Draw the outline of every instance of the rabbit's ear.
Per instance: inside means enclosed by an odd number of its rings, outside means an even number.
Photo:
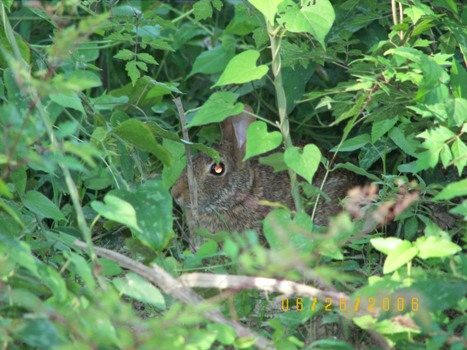
[[[249,126],[252,123],[256,120],[253,116],[245,112],[232,116],[228,118],[221,123],[222,136],[222,140],[229,141],[234,145],[240,159],[244,159],[243,158],[245,154],[246,138],[246,133]],[[251,113],[253,113],[252,109],[249,105],[245,105],[245,110]]]

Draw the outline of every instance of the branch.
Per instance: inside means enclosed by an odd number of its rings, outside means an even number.
[[[189,191],[190,201],[190,206],[191,214],[193,221],[187,219],[187,223],[189,232],[189,241],[192,252],[195,252],[197,249],[196,238],[194,231],[194,226],[198,221],[198,195],[197,184],[194,175],[193,170],[193,166],[190,147],[188,143],[184,143],[185,147],[186,158],[187,168],[187,178]],[[186,127],[186,120],[182,104],[180,98],[174,98],[173,101],[177,108],[179,116],[181,123],[182,134],[184,140],[189,141],[189,136],[188,131]]]
[[[117,263],[121,266],[134,272],[152,283],[161,289],[167,294],[178,300],[190,305],[198,305],[202,303],[212,306],[212,310],[203,313],[211,322],[220,323],[230,326],[234,329],[239,337],[257,338],[255,345],[257,349],[273,349],[273,346],[269,340],[253,331],[235,322],[228,319],[213,305],[205,300],[190,288],[184,285],[181,281],[174,278],[163,269],[156,264],[152,264],[150,268],[126,256],[104,248],[94,247],[94,252],[99,256],[104,257]],[[77,240],[73,242],[75,246],[81,249],[86,249],[87,245],[81,241]]]

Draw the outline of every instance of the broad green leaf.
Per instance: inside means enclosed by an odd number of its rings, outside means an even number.
[[[249,126],[247,130],[247,134],[246,153],[244,159],[245,160],[254,156],[265,153],[272,150],[276,148],[281,144],[282,140],[282,136],[280,132],[276,131],[268,133],[266,123],[261,121],[255,121]]]
[[[360,149],[359,159],[358,163],[361,168],[365,170],[369,169],[378,161],[384,158],[386,154],[388,154],[397,148],[394,142],[390,141],[385,137],[379,139],[374,143],[368,143]]]
[[[16,239],[11,238],[3,233],[2,227],[0,227],[0,252],[2,255],[7,257],[7,261],[10,260],[26,269],[36,277],[40,277],[39,274],[38,267],[42,264],[40,260],[37,259],[31,251],[30,245],[24,242],[21,242]]]
[[[370,142],[370,135],[368,134],[362,134],[344,141],[340,147],[337,146],[331,149],[332,152],[338,151],[341,152],[347,152],[356,150],[361,148],[369,142]]]
[[[329,0],[324,0],[304,1],[302,7],[290,0],[286,0],[279,5],[278,10],[280,15],[278,22],[285,26],[290,32],[296,33],[300,33],[304,32],[312,34],[324,48],[325,46],[325,38],[331,28],[335,18],[335,12]]]
[[[403,242],[401,239],[394,237],[389,237],[387,238],[374,238],[370,240],[370,242],[373,246],[374,248],[383,253],[387,255],[392,251],[400,244]]]
[[[446,239],[441,237],[430,236],[428,237],[419,237],[416,241],[414,245],[419,251],[418,256],[423,259],[434,258],[434,257],[439,258],[451,256],[459,252],[462,248],[456,244]]]
[[[257,51],[253,50],[247,50],[237,55],[230,60],[227,66],[217,82],[211,88],[231,84],[243,84],[255,80],[260,79],[266,75],[269,69],[266,65],[256,66],[256,62],[261,54]]]
[[[164,166],[162,173],[162,180],[166,188],[170,188],[175,182],[178,178],[182,172],[186,164],[185,153],[185,147],[179,142],[169,139],[163,139],[163,146],[170,151],[173,156],[172,160],[172,164],[169,166]]]
[[[66,87],[74,91],[80,91],[91,88],[101,86],[102,82],[101,80],[94,72],[81,70],[75,70],[73,71],[67,72],[64,76],[66,84]]]
[[[187,126],[188,127],[198,126],[213,123],[218,123],[230,116],[240,114],[244,109],[244,105],[240,103],[235,103],[239,95],[231,92],[217,92],[211,95]]]
[[[274,19],[277,12],[278,5],[284,0],[249,0],[249,2],[261,12],[269,22],[272,26],[274,23]]]
[[[394,127],[395,124],[397,123],[398,119],[397,117],[393,118],[390,118],[381,120],[373,123],[371,131],[371,141],[373,144]]]
[[[281,238],[277,231],[282,228],[291,227],[292,223],[290,211],[285,209],[277,209],[279,210],[274,210],[269,213],[264,220],[263,229],[264,227],[264,234],[268,244],[271,248],[276,249],[274,248],[280,249],[282,244],[281,243]]]
[[[412,244],[408,241],[403,241],[395,247],[392,251],[390,251],[384,263],[383,268],[383,273],[386,274],[390,273],[396,270],[410,261],[416,256],[418,252],[417,248],[412,246]]]
[[[435,196],[434,200],[440,200],[451,199],[453,198],[467,195],[467,179],[464,179],[459,181],[448,184],[439,194]]]
[[[76,272],[83,281],[85,286],[90,290],[94,290],[96,283],[90,266],[82,256],[75,253],[71,251],[64,251],[63,253],[65,257],[71,261],[73,265],[72,269]]]
[[[445,279],[438,279],[436,275],[431,277],[432,278],[426,279],[415,280],[409,289],[409,293],[416,296],[420,296],[420,306],[424,308],[426,312],[433,312],[445,310],[451,308],[456,308],[462,300],[465,300],[467,285],[465,281],[461,280],[455,282]],[[405,293],[405,288],[400,291]],[[459,349],[463,349],[462,345]],[[415,293],[411,292],[413,289]]]
[[[154,155],[166,165],[170,165],[171,161],[171,157],[170,152],[158,143],[153,135],[149,126],[138,120],[134,119],[130,119],[123,122],[112,130],[115,134],[139,148]]]
[[[307,181],[311,183],[313,177],[319,165],[321,157],[321,153],[318,147],[312,144],[307,144],[304,148],[302,152],[296,147],[291,147],[287,148],[284,154],[284,159],[285,163],[299,175],[303,177]]]
[[[59,105],[67,108],[71,108],[80,112],[84,113],[84,109],[81,100],[77,94],[78,93],[71,91],[66,92],[50,94],[50,99]]]
[[[15,328],[15,338],[20,339],[23,344],[28,348],[41,349],[52,349],[60,346],[62,333],[59,332],[51,320],[45,317],[38,317],[31,319],[24,318]]]
[[[49,199],[41,193],[37,191],[32,190],[25,193],[23,201],[24,206],[36,214],[43,217],[58,220],[66,219],[59,208]]]
[[[207,325],[207,329],[211,331],[215,331],[217,334],[217,339],[221,344],[226,345],[232,345],[234,342],[236,338],[236,332],[231,326],[219,323],[211,323]]]
[[[210,0],[198,0],[200,1],[196,1],[193,5],[193,10],[195,17],[196,20],[198,21],[206,19],[212,17],[213,12]]]
[[[91,207],[98,213],[108,219],[122,224],[127,226],[141,233],[142,229],[138,225],[137,221],[136,212],[132,205],[126,201],[109,193],[104,198],[104,203],[97,201],[91,202]]]
[[[291,113],[297,105],[298,101],[302,98],[306,87],[308,82],[315,72],[315,66],[310,64],[305,68],[301,65],[297,65],[294,67],[288,67],[282,68],[282,77],[284,90],[286,91],[286,98],[287,116]],[[306,60],[307,64],[310,62]],[[281,54],[282,56],[282,49]]]
[[[394,143],[403,151],[407,154],[412,156],[417,158],[417,154],[416,150],[417,144],[415,141],[411,141],[407,139],[405,135],[400,128],[397,127],[390,129],[389,136]]]
[[[100,151],[93,145],[89,143],[77,143],[69,141],[65,141],[63,144],[63,150],[69,153],[74,154],[78,156],[90,166],[94,167],[96,164],[93,157],[97,157],[101,155],[101,151]]]
[[[211,50],[203,52],[196,58],[193,64],[193,68],[188,76],[189,77],[197,73],[212,74],[219,73],[223,71],[227,65],[230,60],[234,57],[235,53],[235,49],[233,45],[227,45],[223,44],[216,47]]]
[[[467,31],[465,23],[466,23],[465,7],[464,5],[463,16],[463,21],[457,21],[449,19],[446,19],[443,23],[448,29],[450,31],[454,34],[464,61],[464,65],[467,60]]]
[[[463,202],[449,211],[451,213],[456,214],[462,216],[464,221],[467,221],[467,200],[464,200]]]
[[[144,303],[148,303],[154,305],[157,309],[161,310],[165,310],[166,307],[165,300],[159,289],[143,278],[135,273],[130,272],[123,278],[116,278],[111,281],[115,286],[121,293]]]
[[[142,242],[149,247],[158,251],[162,251],[173,236],[172,223],[173,225],[172,210],[172,199],[168,191],[164,186],[161,180],[153,180],[146,182],[137,188],[136,192],[131,192],[123,190],[114,190],[109,193],[112,195],[121,198],[132,205],[136,213],[137,223],[142,231],[131,229],[134,235]]]
[[[461,64],[457,63],[457,61],[455,58],[452,59],[451,78],[450,84],[452,92],[455,98],[460,98],[467,99],[467,71]]]
[[[267,165],[273,168],[273,171],[276,172],[287,170],[287,165],[285,164],[284,157],[283,153],[279,152],[275,152],[271,154],[263,157],[259,157],[259,163],[262,164]]]
[[[455,123],[456,126],[460,126],[467,122],[467,99],[463,98],[458,98],[454,99],[454,108],[453,119]]]

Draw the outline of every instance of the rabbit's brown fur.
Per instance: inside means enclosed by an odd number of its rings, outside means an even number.
[[[259,204],[261,200],[281,203],[292,209],[294,205],[290,190],[290,180],[287,172],[274,173],[271,167],[259,163],[258,157],[254,157],[244,162],[246,134],[246,129],[255,119],[246,113],[230,117],[221,123],[222,139],[221,144],[215,147],[219,153],[225,168],[223,175],[214,175],[210,173],[211,168],[215,163],[207,154],[200,153],[193,157],[193,172],[197,183],[198,199],[198,223],[194,223],[196,227],[204,228],[214,232],[222,230],[239,231],[246,229],[254,229],[261,231],[261,221],[273,207]],[[314,223],[318,225],[327,225],[329,216],[336,215],[340,210],[339,201],[345,197],[347,190],[358,183],[358,179],[354,174],[342,169],[330,173],[323,189],[331,201],[321,197]],[[193,221],[190,205],[189,191],[186,173],[185,169],[171,190],[172,195],[178,204],[186,209],[187,220]],[[313,179],[313,184],[319,188],[325,174],[325,169],[321,164]]]

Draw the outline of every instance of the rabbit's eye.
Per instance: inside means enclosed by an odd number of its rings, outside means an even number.
[[[211,165],[210,172],[211,175],[220,176],[224,174],[225,170],[225,166],[222,162],[218,164],[215,163]]]

